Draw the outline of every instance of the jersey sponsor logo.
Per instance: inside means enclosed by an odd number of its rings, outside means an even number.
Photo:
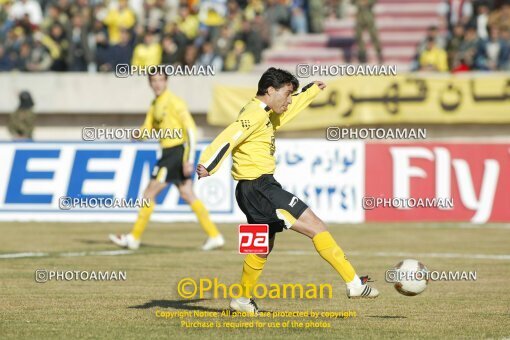
[[[289,204],[289,206],[294,207],[295,205],[299,200],[298,198],[294,196],[291,200]]]
[[[269,250],[269,226],[266,224],[240,224],[239,227],[239,254],[268,254]]]

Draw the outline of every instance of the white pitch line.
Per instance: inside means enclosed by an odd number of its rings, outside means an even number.
[[[106,251],[101,251],[79,252],[74,252],[58,253],[54,255],[61,257],[71,257],[92,256],[113,256],[133,254],[133,250],[113,250],[109,251]],[[26,252],[22,253],[16,253],[0,254],[0,259],[20,258],[35,257],[46,257],[51,255],[49,253],[35,252]]]
[[[87,254],[87,252],[70,252],[68,253],[62,253],[58,254],[58,256],[65,257],[71,257],[86,256]]]
[[[372,253],[368,252],[349,252],[348,255],[361,256],[388,257],[424,258],[446,258],[469,259],[503,260],[504,261],[510,260],[510,254],[472,254],[450,253],[418,253],[396,252],[376,252]],[[78,252],[57,253],[56,256],[65,257],[98,256],[113,256],[134,254],[134,251],[130,250],[109,250],[104,251]],[[46,257],[51,255],[49,253],[35,252],[24,252],[20,253],[16,253],[0,254],[0,259],[22,258],[33,257]],[[286,251],[277,251],[278,254],[285,255],[307,256],[316,254],[316,251],[290,250]],[[238,254],[238,251],[226,251],[229,253]],[[215,251],[219,253],[223,251]]]
[[[450,253],[417,253],[395,252],[377,252],[373,253],[367,252],[355,252],[350,252],[346,255],[363,256],[386,257],[391,257],[424,258],[447,258],[470,259],[480,259],[501,260],[505,261],[510,259],[510,254],[503,254],[499,255],[493,254],[472,254]],[[308,251],[291,250],[287,251],[275,251],[279,255],[292,255],[305,256],[316,254],[316,252],[312,251]],[[231,252],[237,254],[239,252]]]
[[[0,258],[6,258],[4,259],[15,258],[34,257],[41,257],[48,256],[48,253],[34,252],[25,252],[21,253],[16,253],[0,254]]]
[[[59,256],[64,257],[70,257],[91,256],[111,256],[124,255],[131,254],[134,252],[131,250],[113,250],[111,251],[101,251],[79,252],[74,252],[56,254]]]

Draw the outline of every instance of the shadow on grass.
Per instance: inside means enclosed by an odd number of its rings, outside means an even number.
[[[81,243],[88,244],[105,244],[112,245],[112,242],[108,240],[99,240],[81,239],[77,239],[75,240]]]
[[[190,300],[153,300],[141,305],[127,307],[133,309],[147,309],[155,307],[167,308],[171,308],[181,310],[186,310],[193,311],[198,310],[203,311],[218,312],[222,312],[225,310],[219,309],[211,308],[193,304],[204,301],[208,301],[210,299],[192,299]]]

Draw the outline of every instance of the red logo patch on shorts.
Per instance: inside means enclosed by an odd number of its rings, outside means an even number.
[[[268,254],[269,250],[269,226],[266,224],[239,224],[239,254]]]

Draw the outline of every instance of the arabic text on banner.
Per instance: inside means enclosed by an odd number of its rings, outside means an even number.
[[[510,123],[510,75],[506,74],[491,75],[460,76],[406,75],[394,77],[350,77],[326,79],[327,88],[312,102],[311,106],[304,111],[285,128],[289,130],[299,130],[323,128],[330,126],[358,124],[405,123]],[[213,125],[225,126],[235,121],[241,108],[255,95],[256,87],[247,87],[215,85],[212,105],[208,113],[208,122]]]

